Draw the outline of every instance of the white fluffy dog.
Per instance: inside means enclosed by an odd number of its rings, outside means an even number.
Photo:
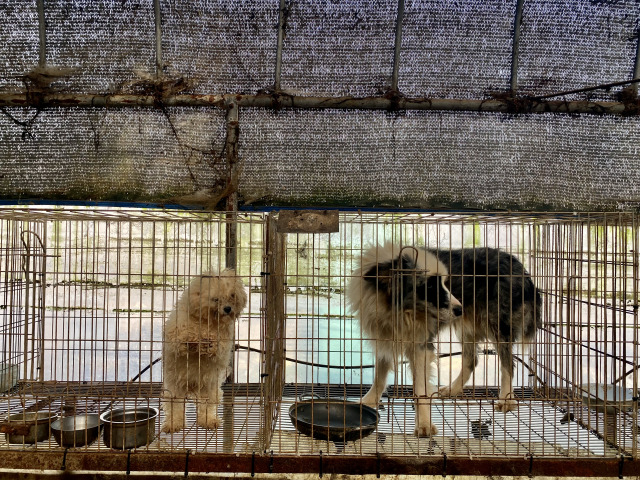
[[[197,409],[197,424],[208,429],[216,429],[222,424],[216,412],[222,396],[221,386],[224,381],[233,350],[234,324],[247,303],[247,296],[241,281],[232,269],[227,269],[219,273],[208,273],[194,278],[181,296],[164,327],[163,378],[163,407],[166,417],[161,430],[169,433],[181,430],[185,423],[185,398],[189,397],[195,400]]]

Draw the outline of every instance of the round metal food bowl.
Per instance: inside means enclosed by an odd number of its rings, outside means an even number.
[[[289,408],[289,413],[292,423],[299,432],[317,439],[329,440],[337,442],[345,442],[357,440],[366,437],[376,429],[379,419],[379,414],[375,409],[357,402],[351,402],[338,399],[313,399],[297,402]]]
[[[88,445],[94,442],[99,436],[101,428],[100,416],[97,414],[81,414],[79,415],[64,417],[56,419],[51,425],[51,430],[56,441],[60,446],[67,447],[78,447]]]
[[[40,411],[36,412],[22,412],[10,415],[6,419],[3,428],[8,443],[15,444],[32,444],[42,441],[47,440],[51,434],[50,427],[52,420],[58,417],[56,413],[49,411]]]
[[[628,389],[622,386],[618,386],[592,383],[580,386],[583,404],[600,412],[615,413],[621,411],[632,410],[636,404],[634,392],[632,389]]]
[[[155,425],[159,410],[150,406],[150,408],[120,409],[106,412],[101,415],[100,419],[104,425],[104,429],[103,436],[105,444],[109,447],[115,449],[126,449],[133,448],[149,444],[153,439],[155,435]]]

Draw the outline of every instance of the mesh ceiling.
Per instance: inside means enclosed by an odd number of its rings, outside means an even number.
[[[243,106],[239,112],[238,189],[241,204],[345,206],[607,210],[640,206],[640,124],[637,116],[412,111],[264,109]],[[32,91],[34,83],[24,76],[38,66],[42,52],[48,66],[65,70],[48,88],[47,93],[86,94],[140,93],[156,75],[156,62],[161,60],[163,75],[184,81],[185,94],[271,94],[277,84],[286,94],[296,96],[363,97],[383,95],[392,89],[398,1],[286,1],[280,13],[280,0],[230,0],[160,1],[161,50],[156,47],[156,20],[153,1],[44,0],[46,50],[40,48],[38,1],[6,0],[0,4],[0,95]],[[0,198],[25,198],[196,203],[200,190],[222,191],[229,180],[225,157],[226,117],[223,108],[169,108],[160,102],[151,108],[4,108],[0,112]],[[398,90],[403,96],[483,100],[501,96],[510,89],[516,0],[430,0],[404,3],[398,66]],[[517,62],[517,94],[538,96],[632,79],[637,55],[640,2],[633,0],[610,1],[528,0],[523,3]],[[618,101],[622,86],[557,97],[566,100]],[[279,21],[283,24],[281,70],[277,73]]]

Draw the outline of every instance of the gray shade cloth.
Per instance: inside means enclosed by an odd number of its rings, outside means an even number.
[[[44,88],[47,93],[92,94],[138,93],[158,95],[157,106],[148,108],[3,108],[0,112],[0,199],[26,198],[170,202],[202,204],[199,193],[205,190],[211,200],[228,185],[229,166],[225,162],[226,121],[224,108],[166,107],[152,80],[168,77],[184,94],[271,94],[277,81],[285,94],[300,96],[383,96],[392,87],[398,1],[285,1],[281,13],[279,0],[160,2],[161,51],[157,52],[154,1],[44,1],[46,49],[41,51],[37,1],[7,0],[0,7],[0,95]],[[635,208],[640,205],[639,118],[634,116],[409,111],[264,109],[245,107],[239,111],[238,188],[240,204],[319,206],[437,208],[508,208],[516,210],[610,210]],[[510,91],[516,0],[460,1],[403,2],[397,91],[411,98],[492,99]],[[534,0],[523,3],[517,63],[517,94],[540,96],[633,78],[638,48],[639,1],[570,1]],[[566,100],[618,101],[623,86],[557,97]],[[57,77],[24,78],[39,65],[41,52]],[[277,73],[279,19],[283,25],[280,78]]]

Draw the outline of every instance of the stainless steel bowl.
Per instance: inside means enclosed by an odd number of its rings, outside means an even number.
[[[60,446],[67,447],[78,447],[88,445],[94,442],[99,436],[102,425],[98,414],[82,414],[73,416],[59,418],[51,424],[51,430],[56,441]]]
[[[118,449],[126,449],[133,448],[149,444],[153,439],[155,435],[155,423],[159,412],[157,408],[149,407],[151,408],[120,409],[106,412],[101,415],[100,418],[104,425],[103,439],[106,445],[111,448]]]
[[[40,411],[36,412],[22,412],[10,415],[6,419],[3,428],[8,443],[15,444],[32,444],[46,440],[50,437],[51,433],[50,427],[52,421],[57,417],[56,413],[48,411]]]

